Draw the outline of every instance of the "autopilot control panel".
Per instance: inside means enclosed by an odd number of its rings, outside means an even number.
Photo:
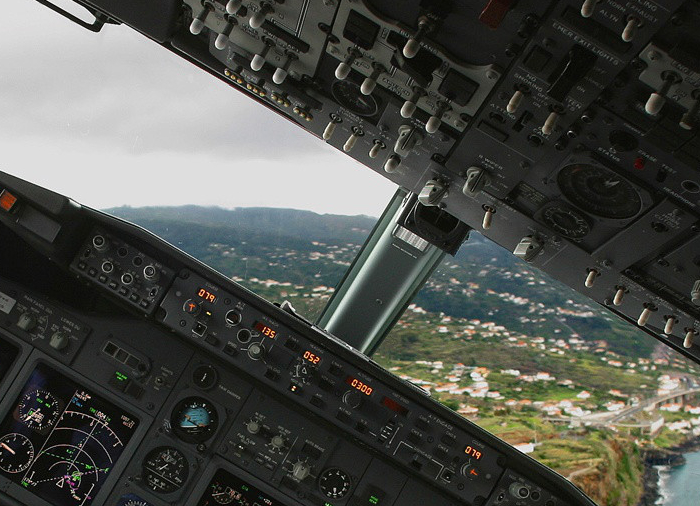
[[[271,304],[142,229],[90,209],[7,174],[0,174],[0,187],[15,198],[12,208],[0,211],[0,501],[3,506],[212,506],[217,505],[254,506],[593,505],[574,485],[428,397],[422,390],[393,376],[370,359],[298,316],[288,304]]]

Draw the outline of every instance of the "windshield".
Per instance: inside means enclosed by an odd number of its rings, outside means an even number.
[[[2,34],[0,88],[3,170],[145,227],[265,298],[278,302],[288,299],[308,320],[317,320],[396,189],[394,185],[132,30],[109,27],[95,36],[33,2],[11,0],[14,17],[23,19],[23,24],[8,24]],[[393,373],[425,389],[441,402],[574,482],[601,505],[696,504],[688,468],[674,467],[683,461],[700,466],[700,401],[697,396],[700,368],[567,287],[551,279],[475,232],[455,257],[446,256],[373,357]],[[51,51],[37,41],[37,34],[51,42]]]

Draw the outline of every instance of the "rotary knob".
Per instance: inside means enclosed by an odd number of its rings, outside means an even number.
[[[346,392],[343,396],[343,401],[349,408],[356,409],[360,407],[362,403],[362,394],[356,390],[352,390]]]
[[[250,420],[246,425],[246,430],[251,434],[256,434],[260,432],[261,428],[260,423],[256,420]]]
[[[52,335],[50,339],[49,344],[54,350],[60,351],[64,349],[68,346],[69,342],[68,336],[64,332],[58,331]]]
[[[26,332],[31,332],[37,325],[37,320],[35,316],[27,312],[20,314],[18,321],[16,325],[22,330]]]
[[[264,357],[265,353],[265,349],[262,343],[252,343],[248,349],[248,353],[249,357],[253,360],[260,360]]]
[[[280,435],[276,435],[271,438],[270,443],[273,448],[278,450],[284,447],[285,443],[285,439]]]
[[[306,462],[297,462],[293,465],[292,472],[293,475],[297,480],[302,481],[310,475],[311,470],[309,466]]]

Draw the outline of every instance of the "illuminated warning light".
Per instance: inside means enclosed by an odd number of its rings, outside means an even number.
[[[0,208],[9,213],[15,205],[17,201],[17,197],[12,194],[6,190],[2,190],[0,193]]]
[[[645,159],[641,157],[639,157],[635,159],[634,164],[634,168],[638,170],[643,170],[645,166]]]

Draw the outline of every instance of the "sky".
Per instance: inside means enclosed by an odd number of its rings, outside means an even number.
[[[395,190],[395,185],[317,138],[125,26],[106,25],[97,35],[72,23],[38,3],[27,0],[3,0],[9,3],[0,37],[0,169],[63,194],[92,207],[198,204],[231,207],[261,206],[306,209],[321,213],[379,215]]]

